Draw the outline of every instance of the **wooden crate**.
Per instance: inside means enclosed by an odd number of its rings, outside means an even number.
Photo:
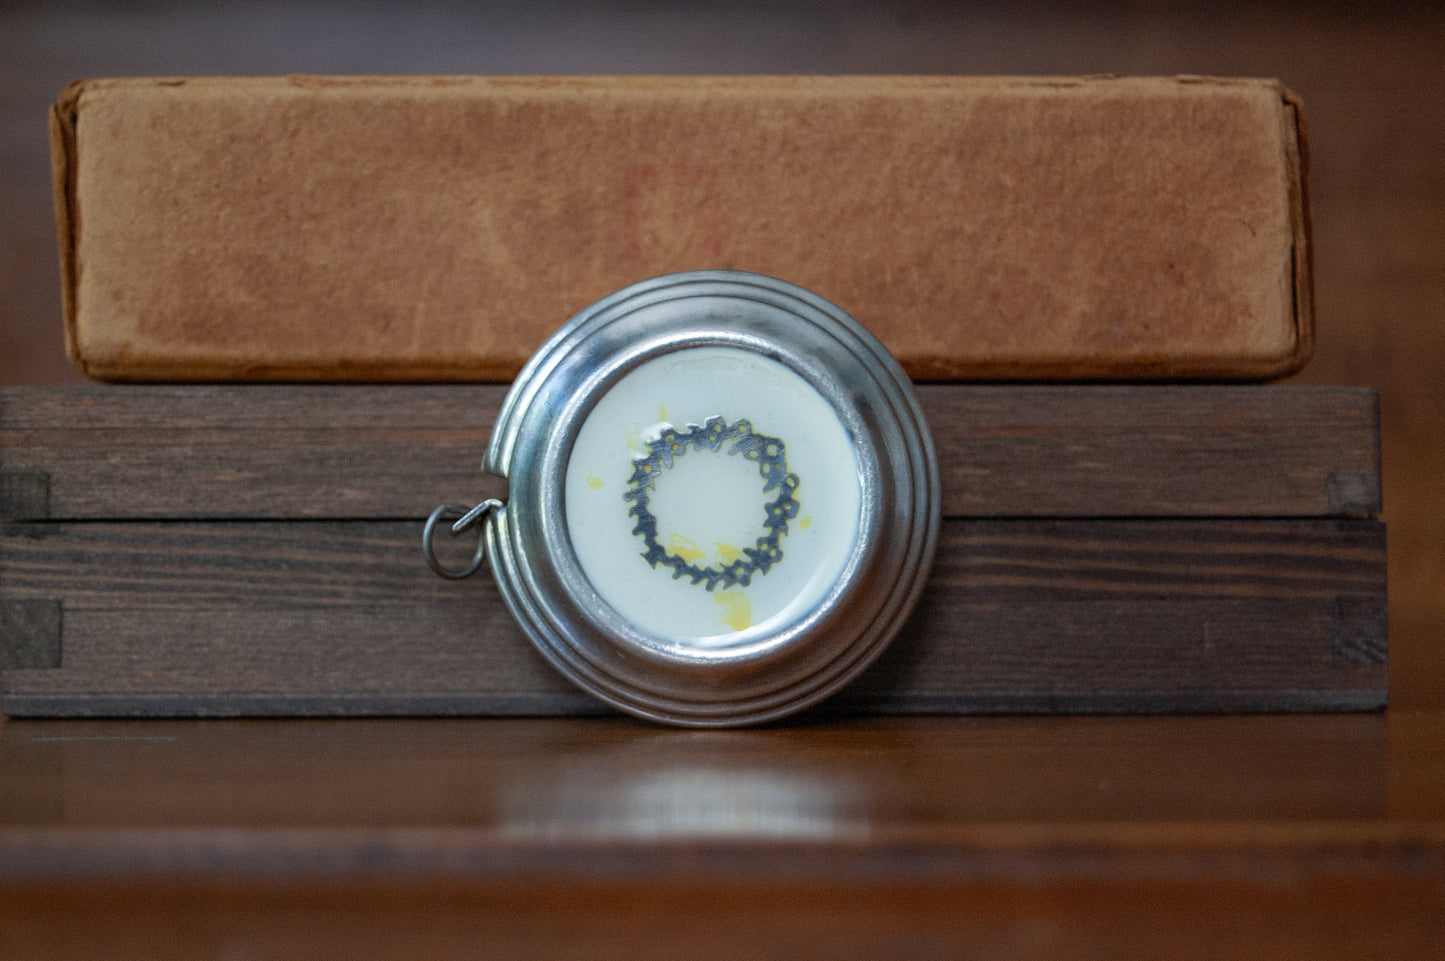
[[[488,576],[455,583],[435,578],[420,558],[420,524],[432,506],[499,493],[476,470],[504,387],[220,387],[0,389],[0,597],[3,709],[9,716],[349,714],[572,714],[604,710],[553,673],[511,619]],[[1348,710],[1382,708],[1387,696],[1385,529],[1380,520],[1378,400],[1370,389],[1275,386],[925,386],[919,390],[940,454],[945,518],[936,563],[918,611],[882,658],[826,708],[901,712],[1216,711]]]

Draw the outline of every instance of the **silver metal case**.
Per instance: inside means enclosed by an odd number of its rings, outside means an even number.
[[[656,721],[696,727],[732,726],[773,720],[817,703],[846,684],[876,658],[901,627],[918,599],[934,553],[941,516],[937,461],[923,415],[906,375],[877,339],[836,306],[795,285],[759,275],[729,271],[699,271],[657,277],[617,292],[577,314],[536,353],[513,384],[494,431],[483,467],[509,480],[509,500],[485,516],[483,538],[502,597],[541,653],[576,685],[621,710]],[[671,352],[705,346],[733,347],[775,360],[805,379],[837,413],[856,454],[861,494],[858,536],[839,576],[818,603],[784,623],[742,631],[731,645],[701,648],[644,630],[609,605],[585,575],[569,534],[564,479],[575,441],[590,410],[628,371]]]

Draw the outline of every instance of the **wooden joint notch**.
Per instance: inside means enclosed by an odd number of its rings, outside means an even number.
[[[60,669],[62,660],[62,607],[59,599],[22,599],[0,602],[0,667],[6,671]]]
[[[1385,664],[1388,656],[1388,612],[1386,598],[1382,596],[1344,595],[1334,600],[1331,636],[1331,648],[1334,661],[1338,663],[1369,665]]]
[[[1330,516],[1375,516],[1382,511],[1382,495],[1380,475],[1372,471],[1333,471],[1328,474],[1326,482],[1327,508]]]
[[[13,520],[49,520],[50,476],[48,471],[34,470],[19,471],[0,471],[0,519]]]

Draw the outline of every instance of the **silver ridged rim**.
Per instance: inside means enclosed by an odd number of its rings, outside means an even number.
[[[509,478],[509,502],[486,520],[487,551],[502,596],[539,651],[577,686],[623,711],[660,722],[699,727],[735,726],[772,720],[813,705],[846,684],[881,653],[915,606],[932,560],[940,517],[937,459],[922,412],[906,375],[876,338],[839,308],[798,286],[760,275],[730,271],[699,271],[662,276],[624,288],[580,312],[541,347],[517,378],[503,405],[485,458],[485,470]],[[863,500],[857,544],[835,585],[811,611],[743,646],[695,651],[642,631],[602,600],[583,573],[566,529],[564,478],[573,443],[593,405],[627,372],[665,353],[701,346],[725,346],[753,351],[783,363],[817,389],[841,418],[858,454]]]

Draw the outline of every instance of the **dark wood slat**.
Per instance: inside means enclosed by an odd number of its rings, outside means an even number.
[[[81,387],[0,387],[0,431],[109,430],[136,432],[143,438],[165,431],[349,430],[462,427],[487,431],[509,387],[502,385],[387,386],[377,385],[222,385],[120,386],[95,384]]]
[[[500,387],[289,387],[11,388],[0,390],[0,491],[13,491],[0,505],[0,515],[14,519],[225,518],[249,519],[422,517],[440,501],[473,501],[499,492],[498,481],[480,476],[478,465],[505,389]],[[1377,397],[1368,388],[1023,386],[921,386],[919,391],[939,453],[947,517],[1062,516],[1340,516],[1378,513],[1380,485]]]
[[[424,566],[420,549],[421,522],[167,522],[10,524],[0,527],[0,590],[7,600],[62,597],[66,609],[199,608],[264,602],[269,607],[300,608],[394,605],[430,605],[495,595],[492,579],[484,573],[459,584],[438,578]],[[1010,603],[1022,597],[1105,600],[1141,597],[1170,600],[1227,596],[1276,598],[1372,595],[1383,591],[1384,527],[1379,522],[1352,520],[1019,520],[952,520],[944,523],[930,581],[932,588],[978,603]]]
[[[0,503],[0,516],[19,519],[154,518],[423,517],[439,502],[473,500],[505,491],[505,485],[480,473],[479,464],[506,387],[146,387],[130,389],[100,386],[83,388],[0,388],[0,473],[18,493]],[[32,490],[37,473],[47,476],[45,499]]]
[[[934,571],[920,608],[890,650],[838,700],[841,706],[888,711],[1169,711],[1365,709],[1385,704],[1385,528],[1368,520],[978,520],[946,522]],[[445,583],[424,569],[415,522],[296,522],[288,523],[16,523],[0,529],[0,600],[59,599],[64,613],[60,668],[6,672],[3,707],[9,714],[225,714],[570,713],[597,709],[567,688],[536,655],[503,606],[490,577]]]
[[[919,389],[939,453],[945,512],[951,516],[1252,516],[1318,516],[1377,513],[1380,509],[1378,400],[1373,390],[1352,388],[1177,386],[1125,387],[923,387]],[[1330,478],[1345,474],[1358,490],[1352,498],[1329,498]]]

